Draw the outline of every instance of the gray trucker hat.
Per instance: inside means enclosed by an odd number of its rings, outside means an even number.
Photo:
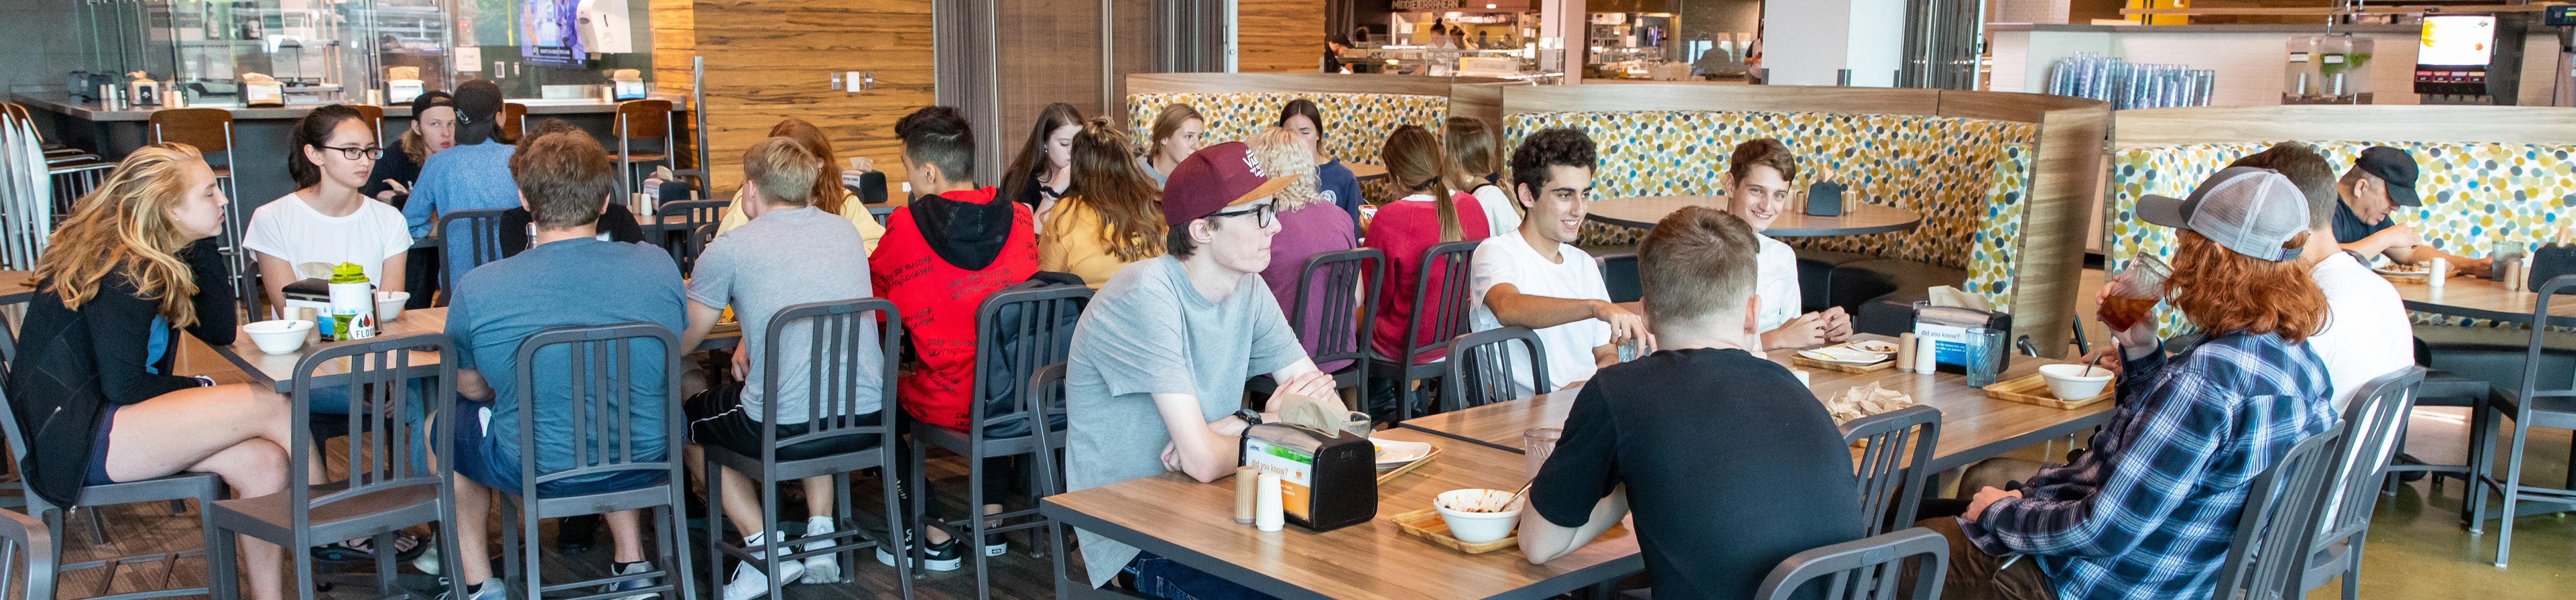
[[[2239,254],[2274,262],[2287,260],[2300,254],[2300,249],[2282,247],[2308,227],[2306,196],[2285,177],[2272,170],[2249,167],[2233,167],[2222,170],[2202,182],[2184,200],[2150,194],[2140,199],[2135,214],[2149,223],[2193,231]]]

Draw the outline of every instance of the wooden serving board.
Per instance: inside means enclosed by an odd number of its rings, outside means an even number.
[[[1469,554],[1480,554],[1517,546],[1517,534],[1509,535],[1494,541],[1478,544],[1465,543],[1451,536],[1447,525],[1436,509],[1424,508],[1385,517],[1406,533],[1420,537],[1433,543]],[[1627,534],[1625,521],[1607,530],[1594,540],[1611,539]]]
[[[2064,409],[2073,409],[2108,400],[2114,396],[2116,385],[2106,385],[2101,393],[2089,399],[2072,401],[2059,399],[2049,392],[2044,375],[2034,374],[2020,378],[1996,383],[1983,388],[1989,398]]]
[[[1847,373],[1863,374],[1886,370],[1892,368],[1896,361],[1892,358],[1875,363],[1864,365],[1817,360],[1792,353],[1791,362],[1795,365]]]
[[[1383,485],[1393,479],[1417,468],[1439,456],[1443,450],[1439,444],[1431,444],[1431,450],[1424,456],[1402,466],[1381,472],[1377,477],[1378,484]]]

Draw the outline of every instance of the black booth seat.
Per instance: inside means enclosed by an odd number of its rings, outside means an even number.
[[[1964,285],[1966,271],[1914,261],[1883,258],[1866,254],[1799,248],[1798,255],[1803,311],[1811,312],[1839,306],[1855,317],[1855,331],[1891,335],[1912,331],[1912,302],[1928,299],[1928,287]]]
[[[1834,305],[1831,299],[1831,275],[1833,270],[1843,265],[1879,259],[1876,255],[1826,250],[1801,248],[1796,250],[1801,296],[1801,312],[1817,312]],[[1855,307],[1846,307],[1848,312]]]
[[[2487,381],[2498,388],[2515,389],[2520,385],[2529,341],[2528,329],[2488,327],[2462,327],[2438,325],[2418,325],[2414,327],[2414,336],[2422,342],[2430,360],[2429,367],[2457,377]],[[2564,385],[2576,372],[2576,333],[2551,332],[2544,336],[2540,376],[2544,390]]]

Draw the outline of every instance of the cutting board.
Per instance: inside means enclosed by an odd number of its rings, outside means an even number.
[[[1385,517],[1406,533],[1425,539],[1433,543],[1469,554],[1480,554],[1517,546],[1517,532],[1494,541],[1477,544],[1465,543],[1451,536],[1447,525],[1436,509],[1424,508]],[[1606,530],[1594,540],[1612,539],[1628,534],[1625,521]]]
[[[2021,378],[1996,383],[1985,387],[1986,394],[1990,398],[2065,409],[2074,409],[2109,400],[2114,396],[2115,386],[2106,385],[2101,393],[2089,399],[2071,401],[2060,399],[2051,394],[2043,375],[2033,374]]]
[[[1417,468],[1439,456],[1442,452],[1441,446],[1437,444],[1431,444],[1431,450],[1423,457],[1394,468],[1385,470],[1379,473],[1377,477],[1378,484],[1383,485],[1393,479]]]
[[[1896,362],[1892,358],[1875,363],[1865,365],[1817,360],[1800,355],[1792,354],[1791,361],[1794,365],[1846,373],[1863,374],[1886,370],[1892,368]]]

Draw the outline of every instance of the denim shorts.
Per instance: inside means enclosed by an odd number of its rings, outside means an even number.
[[[520,459],[516,451],[500,448],[498,440],[489,435],[483,420],[492,402],[458,399],[451,417],[438,425],[453,428],[454,467],[457,474],[494,490],[516,494],[522,486]],[[667,471],[619,471],[606,477],[573,481],[556,481],[540,484],[537,491],[542,496],[575,496],[637,489],[666,483]]]
[[[1137,591],[1145,596],[1175,600],[1269,600],[1274,598],[1240,584],[1147,552],[1141,552],[1124,570],[1132,576]]]
[[[120,406],[109,404],[102,407],[91,446],[86,485],[104,485],[115,483],[107,474],[106,465],[110,442],[110,434],[115,416]]]

